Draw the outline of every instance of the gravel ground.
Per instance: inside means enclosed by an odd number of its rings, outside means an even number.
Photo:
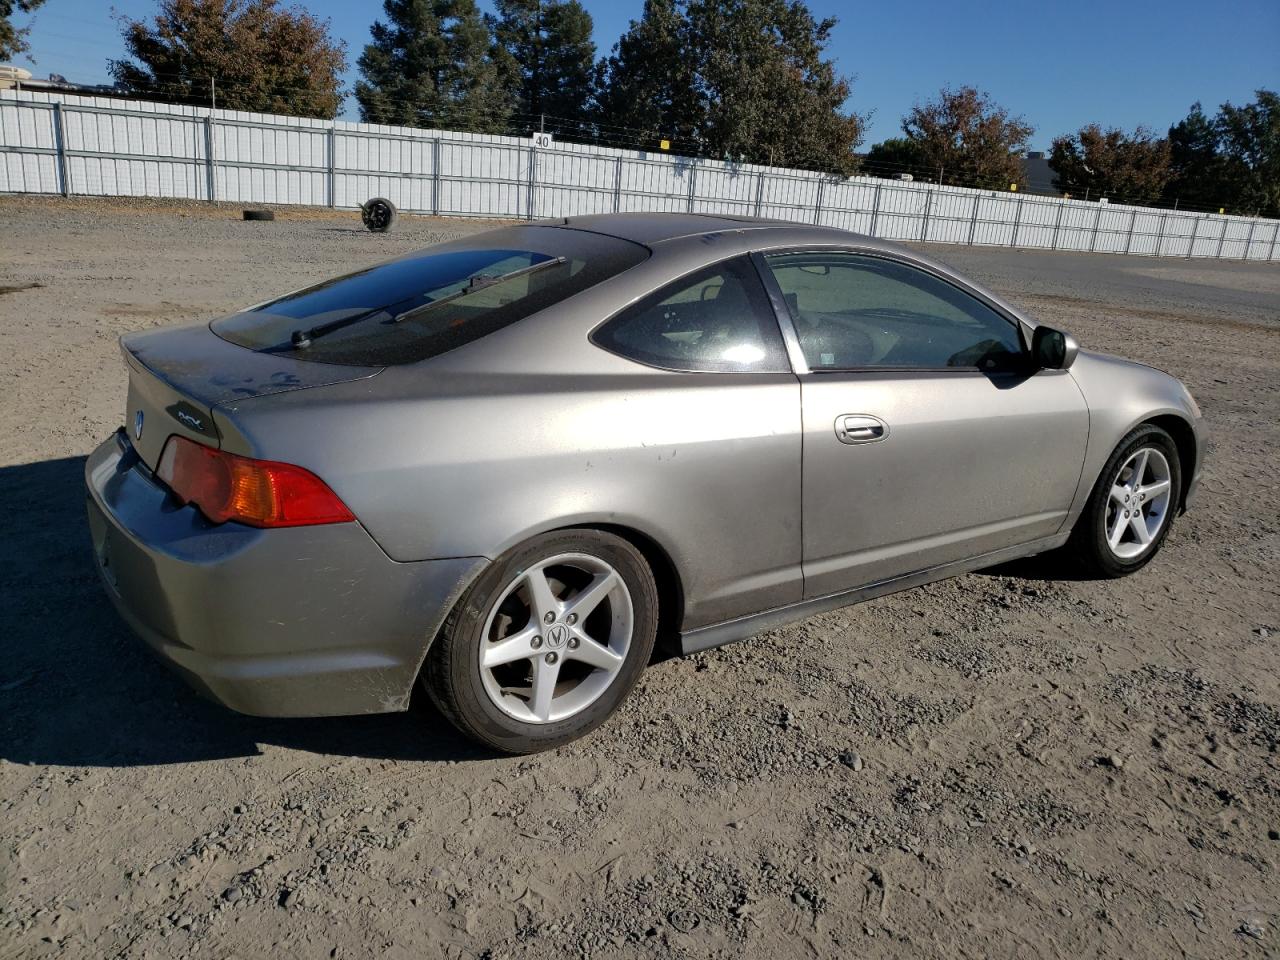
[[[226,206],[0,199],[0,381],[5,397],[0,462],[0,955],[24,957],[779,957],[1274,956],[1280,953],[1280,668],[1280,483],[1280,265],[1192,262],[941,247],[932,250],[1093,347],[1125,353],[1183,377],[1203,406],[1213,449],[1198,504],[1177,523],[1158,562],[1125,582],[1072,581],[1047,559],[1027,561],[830,613],[716,652],[656,662],[618,717],[589,740],[531,759],[493,759],[463,742],[420,696],[408,715],[313,721],[244,719],[200,700],[152,660],[112,612],[93,572],[80,492],[83,456],[122,421],[125,380],[115,341],[124,331],[216,315],[246,302],[488,224],[410,218],[386,237],[364,233],[355,214],[291,211],[274,223],[241,223]]]

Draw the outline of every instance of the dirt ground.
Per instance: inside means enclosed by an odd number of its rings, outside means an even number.
[[[385,237],[364,233],[355,214],[283,213],[276,223],[242,223],[232,208],[11,198],[0,200],[0,506],[0,955],[7,957],[1096,957],[1243,957],[1280,955],[1280,456],[1280,266],[935,247],[931,249],[1048,321],[1073,331],[1086,347],[1127,354],[1184,378],[1204,409],[1212,449],[1201,493],[1153,565],[1124,582],[1071,581],[1051,559],[1022,562],[820,616],[718,651],[655,663],[619,716],[588,740],[532,759],[492,758],[461,740],[420,696],[408,715],[300,722],[245,719],[199,699],[155,662],[116,617],[95,577],[83,513],[83,456],[123,421],[125,378],[115,339],[125,331],[212,316],[292,287],[489,224],[411,219]]]

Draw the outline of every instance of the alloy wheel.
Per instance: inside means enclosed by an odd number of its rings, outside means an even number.
[[[546,559],[523,571],[503,589],[487,615],[481,641],[480,669],[484,688],[493,704],[509,716],[525,723],[544,724],[564,720],[586,709],[604,693],[620,672],[633,639],[634,611],[630,594],[621,576],[609,563],[588,554],[563,554]]]
[[[1141,447],[1124,461],[1112,483],[1104,523],[1104,531],[1108,547],[1114,555],[1122,559],[1131,560],[1141,556],[1157,538],[1167,520],[1168,509],[1171,502],[1171,470],[1164,453],[1153,447]]]

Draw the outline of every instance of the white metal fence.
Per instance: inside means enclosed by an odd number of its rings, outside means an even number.
[[[1276,261],[1280,221],[1030,196],[1023,194],[859,177],[839,179],[802,171],[571,144],[539,149],[526,139],[216,110],[167,104],[0,90],[0,192],[76,195],[168,197],[264,204],[297,204],[355,208],[372,196],[386,196],[402,210],[446,216],[536,218],[621,211],[684,211],[766,216],[834,226],[889,239],[1163,256]]]

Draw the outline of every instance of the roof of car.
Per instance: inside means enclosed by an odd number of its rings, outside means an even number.
[[[728,231],[807,228],[821,233],[834,232],[832,228],[814,227],[789,221],[766,218],[710,214],[684,213],[618,213],[575,216],[553,222],[559,225],[607,235],[647,245],[689,236],[696,236]]]

